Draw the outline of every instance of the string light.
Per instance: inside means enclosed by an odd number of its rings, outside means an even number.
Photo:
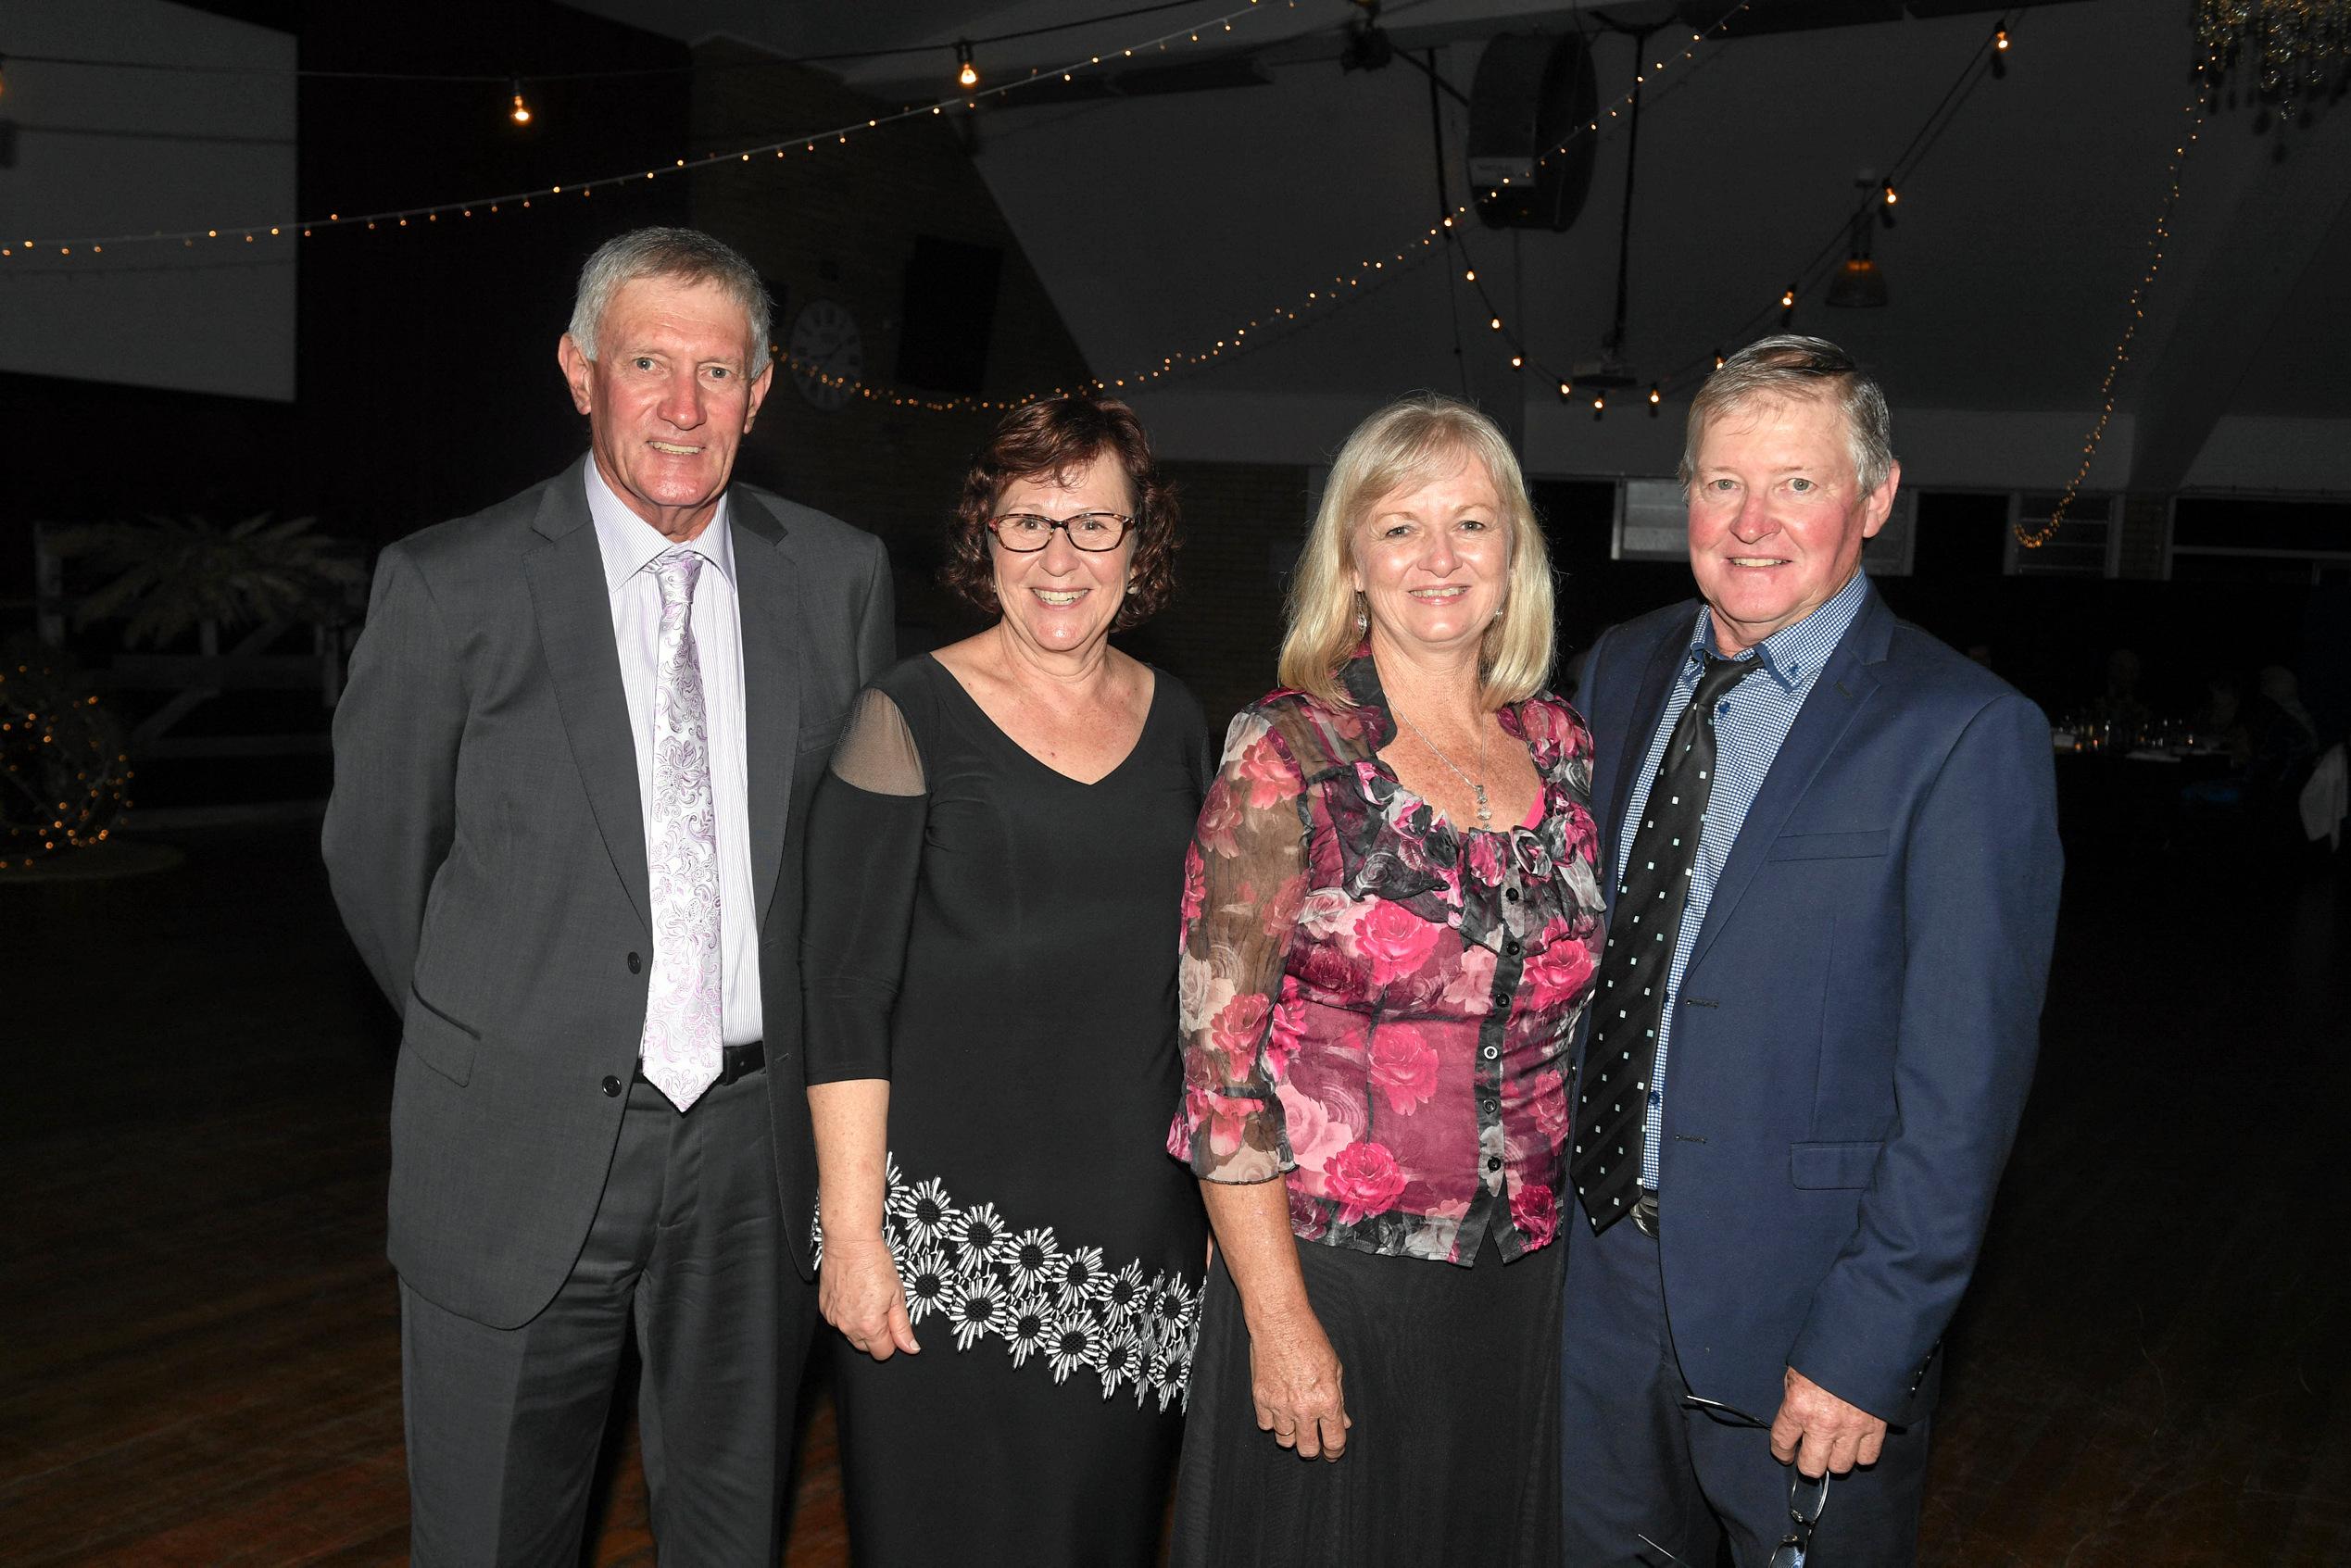
[[[2091,470],[2116,407],[2115,389],[2144,313],[2146,298],[2163,262],[2174,216],[2182,192],[2181,176],[2188,155],[2198,140],[2209,111],[2200,93],[2182,111],[2192,119],[2186,138],[2177,144],[2167,174],[2167,191],[2150,243],[2151,257],[2127,300],[2128,320],[2113,352],[2100,391],[2100,411],[2083,442],[2080,463],[2047,521],[2030,529],[2019,521],[2013,530],[2020,546],[2030,550],[2043,547],[2061,529]]]
[[[924,116],[947,107],[976,107],[975,99],[1012,94],[1024,84],[1017,81],[981,90],[968,97],[910,106],[894,113],[747,149],[738,148],[676,161],[673,169],[620,172],[567,183],[567,188],[586,193],[721,164],[798,149],[812,154],[823,142],[844,146],[851,136]],[[455,199],[407,208],[302,220],[282,220],[280,227],[321,232],[333,228],[366,227],[482,207],[495,213],[499,203],[513,202],[529,207],[524,192],[511,192]],[[68,247],[215,239],[224,231],[191,229],[27,241],[21,253],[66,253]],[[1260,14],[1260,0],[1248,0],[1247,4],[1200,25],[1204,28],[1223,21],[1227,31],[1234,20]],[[1197,30],[1180,29],[1134,44],[1125,54],[1155,46],[1163,51],[1170,42],[1188,34],[1197,42]],[[1098,69],[1100,55],[1057,69],[1057,75]],[[266,231],[269,223],[234,227],[237,233]],[[520,82],[510,78],[511,98],[521,100]]]
[[[520,77],[510,79],[509,86],[511,104],[509,118],[518,126],[530,124],[534,115],[524,98]]]
[[[1899,197],[1892,182],[1889,179],[1882,184],[1882,199],[1885,207],[1892,207],[1898,203]]]
[[[961,87],[967,89],[975,88],[979,83],[980,78],[974,62],[972,47],[968,42],[958,42],[957,48],[958,70],[956,79]]]
[[[1998,52],[2005,53],[2010,48],[2010,40],[2006,28],[2003,25],[1995,29],[1993,46]]]
[[[1661,408],[1663,400],[1661,384],[1653,383],[1648,395],[1648,401],[1651,407],[1652,416],[1655,417]]]

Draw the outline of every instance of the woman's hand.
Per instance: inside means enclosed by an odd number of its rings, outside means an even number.
[[[1273,1434],[1276,1443],[1306,1459],[1339,1460],[1345,1449],[1352,1419],[1344,1412],[1341,1366],[1326,1334],[1311,1309],[1301,1305],[1250,1323],[1251,1389],[1258,1426]]]
[[[824,1320],[842,1333],[851,1347],[881,1362],[899,1351],[915,1355],[921,1349],[911,1331],[902,1287],[889,1247],[878,1236],[845,1241],[827,1234],[818,1280],[818,1306]]]

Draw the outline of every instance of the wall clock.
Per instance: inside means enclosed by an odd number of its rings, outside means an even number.
[[[794,383],[806,401],[821,410],[838,410],[855,395],[863,372],[862,334],[845,306],[821,297],[805,306],[793,321],[786,346]]]

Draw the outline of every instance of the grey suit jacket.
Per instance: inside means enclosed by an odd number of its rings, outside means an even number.
[[[645,1015],[651,957],[647,863],[635,762],[599,549],[579,465],[482,513],[424,530],[384,550],[333,728],[335,767],[322,844],[333,893],[357,947],[404,1022],[392,1109],[389,1256],[407,1284],[441,1307],[493,1326],[518,1326],[551,1300],[578,1255],[597,1204],[627,1098],[605,1087],[632,1076]],[[854,697],[894,657],[892,583],[880,541],[814,510],[738,484],[729,492],[742,630],[751,848],[775,1167],[792,1256],[805,1277],[815,1167],[800,1049],[799,934],[805,809]]]

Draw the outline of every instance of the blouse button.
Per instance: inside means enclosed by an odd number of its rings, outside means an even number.
[[[1501,1157],[1490,1156],[1486,1162],[1486,1167],[1489,1172],[1495,1172],[1501,1169],[1502,1162]]]
[[[1485,1059],[1491,1060],[1497,1058],[1499,1053],[1498,1046],[1488,1045],[1483,1049],[1482,1053]]]
[[[1522,896],[1520,890],[1515,886],[1506,889],[1504,897],[1507,900],[1515,903],[1520,901]]]
[[[1522,949],[1520,943],[1515,938],[1510,938],[1505,940],[1502,950],[1506,956],[1515,957],[1521,953]]]

